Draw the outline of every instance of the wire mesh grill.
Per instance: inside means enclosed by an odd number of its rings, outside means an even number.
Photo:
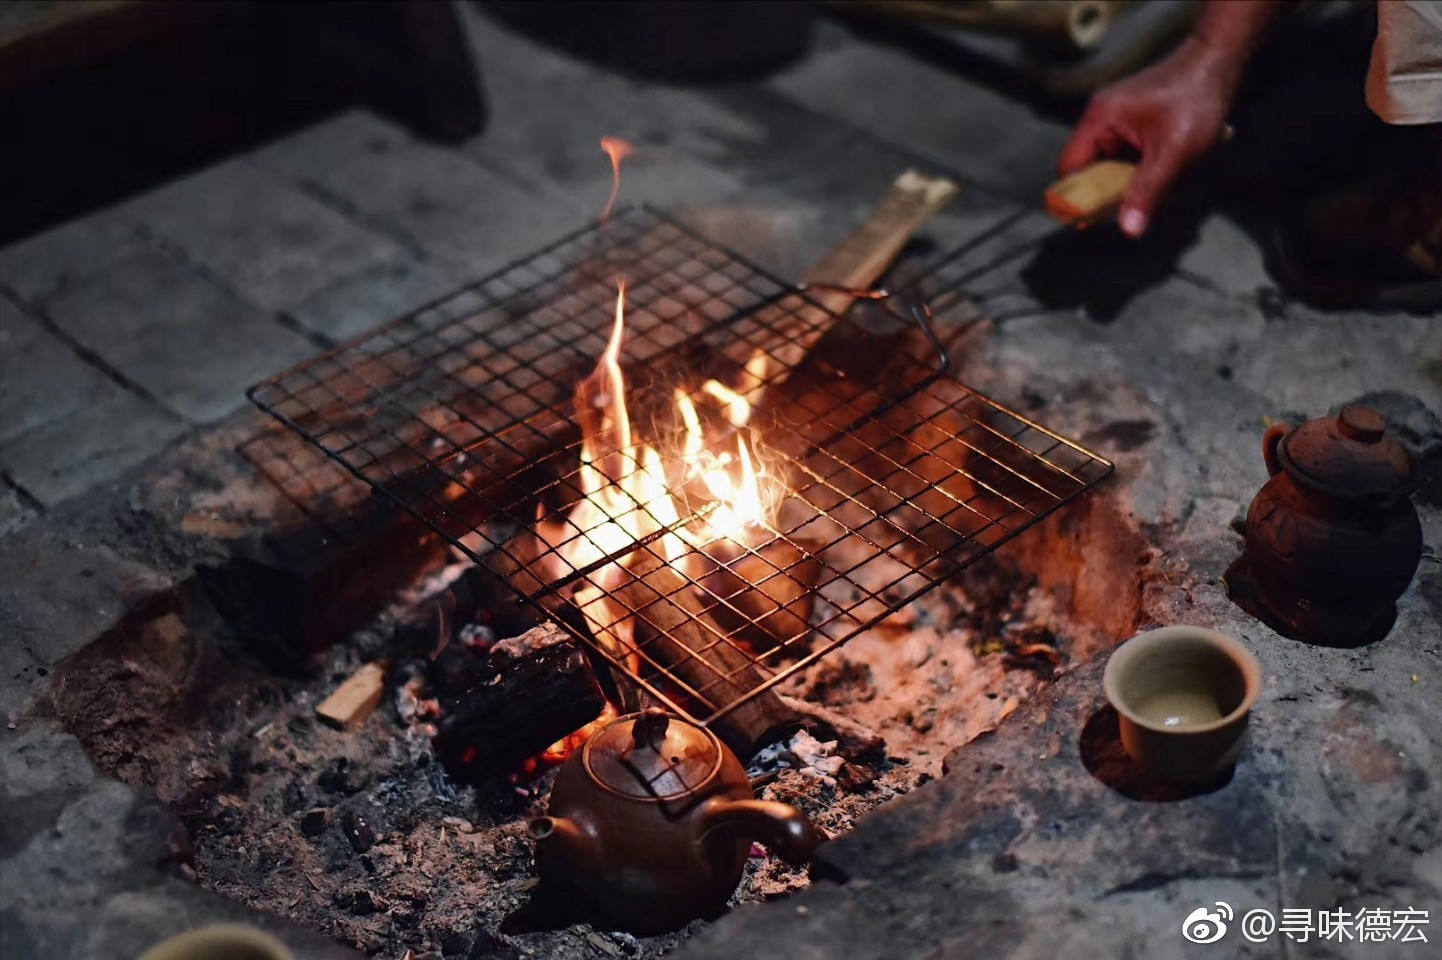
[[[251,399],[378,491],[417,514],[472,559],[498,571],[628,680],[679,714],[703,726],[725,717],[1074,498],[1111,472],[1111,463],[939,373],[899,332],[870,330],[650,209],[631,209],[250,390]],[[656,451],[652,460],[612,444],[583,461],[574,397],[608,345],[619,279],[626,283],[626,331],[620,352],[634,437]],[[676,397],[678,390],[690,399],[705,440],[704,466],[736,473],[742,440],[761,466],[765,521],[742,528],[718,522],[730,505],[702,481]],[[701,389],[709,379],[760,399],[743,427],[722,394]],[[597,478],[613,497],[608,508],[584,518],[576,505],[597,489]],[[647,492],[659,484],[672,494],[659,500]]]

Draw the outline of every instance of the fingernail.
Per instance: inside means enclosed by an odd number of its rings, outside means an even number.
[[[1139,237],[1146,231],[1148,223],[1146,215],[1135,207],[1122,209],[1119,218],[1119,225],[1124,233],[1132,237]]]

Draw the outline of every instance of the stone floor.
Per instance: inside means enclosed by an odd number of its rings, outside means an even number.
[[[237,914],[174,871],[175,823],[153,797],[100,775],[72,739],[29,711],[51,671],[149,592],[185,576],[188,557],[154,547],[161,534],[124,518],[154,460],[208,430],[247,421],[246,386],[490,270],[595,217],[611,184],[598,137],[618,134],[641,148],[627,168],[624,198],[656,204],[782,275],[796,275],[865,212],[899,171],[913,166],[955,177],[964,197],[927,228],[923,261],[1019,206],[1036,206],[1068,127],[1035,107],[898,48],[827,25],[805,59],[766,81],[694,89],[641,83],[576,62],[496,25],[467,3],[462,9],[492,105],[487,131],[454,149],[431,146],[368,111],[346,112],[0,250],[0,714],[0,947],[11,957],[111,957],[188,922]],[[1149,543],[1140,622],[1212,624],[1245,639],[1267,671],[1252,748],[1225,789],[1171,803],[1140,803],[1088,773],[1079,733],[1100,705],[1099,663],[1081,665],[991,734],[954,753],[948,776],[874,816],[822,854],[826,877],[798,897],[735,912],[685,945],[682,956],[949,957],[975,954],[1200,957],[1178,932],[1191,909],[1224,899],[1238,909],[1442,908],[1439,771],[1442,755],[1442,499],[1434,484],[1419,497],[1429,551],[1390,637],[1361,651],[1321,650],[1281,639],[1227,602],[1219,578],[1240,544],[1230,526],[1265,478],[1257,441],[1269,419],[1318,415],[1365,393],[1398,419],[1420,455],[1442,457],[1442,325],[1437,317],[1320,312],[1276,294],[1244,209],[1191,201],[1146,246],[1105,235],[1050,235],[997,281],[1031,306],[971,337],[960,373],[976,386],[1100,447],[1119,467],[1103,496]],[[1232,956],[1426,957],[1420,944],[1246,942],[1231,932]],[[274,921],[302,958],[347,954]]]

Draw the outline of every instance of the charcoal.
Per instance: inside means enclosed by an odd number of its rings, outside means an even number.
[[[363,890],[345,891],[336,894],[333,899],[337,906],[355,915],[369,915],[377,912],[377,904],[369,891]]]
[[[606,702],[585,654],[559,628],[545,624],[510,642],[517,656],[496,656],[497,673],[492,680],[472,688],[467,697],[448,710],[440,724],[437,745],[448,772],[456,780],[475,783],[512,771],[517,765],[599,716]]]
[[[350,768],[348,761],[344,756],[334,759],[319,776],[316,781],[322,790],[332,794],[351,795],[361,791],[367,784],[369,778],[362,772]]]
[[[836,779],[841,788],[850,793],[862,793],[873,789],[879,773],[871,765],[852,763],[846,763],[836,775]]]
[[[328,823],[327,811],[323,809],[317,809],[308,812],[302,817],[300,825],[302,833],[308,837],[315,837],[321,835]]]
[[[503,941],[483,927],[477,927],[471,930],[454,930],[447,933],[441,941],[441,949],[446,960],[496,960],[515,955],[515,951],[505,946]]]
[[[294,814],[309,804],[309,797],[305,785],[298,779],[293,781],[286,789],[282,801],[282,811],[287,814]]]
[[[462,627],[468,624],[484,625],[500,639],[517,636],[541,623],[540,613],[534,608],[525,604],[516,592],[498,578],[494,572],[482,564],[469,567],[446,589],[406,612],[396,625],[394,639],[396,644],[417,654],[429,656],[439,648],[444,652],[457,645]]]
[[[351,811],[346,813],[342,821],[342,829],[353,850],[359,854],[365,853],[373,847],[377,839],[375,831],[361,814]]]
[[[430,694],[439,698],[448,710],[467,695],[474,688],[489,682],[497,676],[498,671],[490,662],[488,657],[461,643],[453,643],[440,652],[426,667],[426,677]]]

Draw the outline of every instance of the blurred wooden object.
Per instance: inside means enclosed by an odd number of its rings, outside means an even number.
[[[1068,24],[1059,20],[1065,11],[1080,18],[1086,9],[1071,2],[979,2],[975,0],[831,0],[830,7],[841,14],[887,22],[893,29],[916,35],[961,70],[1005,71],[1036,87],[1036,93],[1066,97],[1088,94],[1103,85],[1140,70],[1170,50],[1187,33],[1204,5],[1203,0],[1158,0],[1154,2],[1121,2],[1110,5],[1104,15]],[[1298,0],[1296,7],[1316,5],[1317,0]]]
[[[1091,164],[1053,184],[1045,193],[1046,211],[1057,219],[1070,225],[1084,227],[1110,216],[1115,212],[1137,169],[1135,164],[1121,161],[1105,160]]]
[[[930,21],[955,27],[1029,37],[1062,43],[1076,50],[1085,50],[1096,46],[1108,30],[1118,11],[1128,4],[1129,0],[832,0],[833,5],[896,17]]]

